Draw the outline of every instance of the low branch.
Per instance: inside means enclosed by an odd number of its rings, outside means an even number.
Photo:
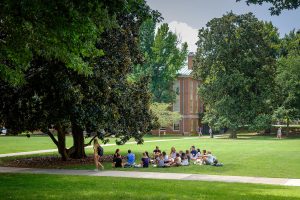
[[[91,145],[92,141],[98,136],[97,135],[93,136],[93,138],[86,144],[84,144],[84,147]]]
[[[47,129],[46,133],[51,139],[57,147],[57,149],[59,145],[57,140],[52,133],[48,130]]]

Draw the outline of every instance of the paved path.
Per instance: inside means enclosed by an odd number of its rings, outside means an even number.
[[[14,153],[0,154],[0,158],[7,157],[19,156],[24,155],[28,155],[37,154],[46,153],[57,152],[57,149],[49,149],[47,150],[39,150],[35,151],[21,152]],[[200,137],[185,137],[187,138],[170,139],[152,140],[144,141],[144,143],[149,143],[162,142],[173,141],[185,139],[195,139]],[[114,146],[117,144],[106,144],[104,145],[100,145],[103,146]],[[128,142],[124,145],[131,144],[138,144],[135,142]],[[92,148],[92,146],[88,146],[85,148]]]
[[[239,176],[229,176],[209,175],[195,174],[173,173],[146,172],[130,171],[105,171],[107,170],[97,172],[92,170],[78,170],[56,169],[45,169],[23,168],[0,167],[0,173],[18,173],[41,174],[46,174],[69,175],[97,176],[114,177],[142,178],[149,179],[155,179],[178,180],[187,180],[206,181],[229,182],[243,183],[264,184],[276,185],[289,186],[300,186],[300,179],[278,178],[251,177]]]

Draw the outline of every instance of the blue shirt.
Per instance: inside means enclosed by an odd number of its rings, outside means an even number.
[[[130,165],[134,164],[135,160],[135,155],[133,153],[129,153],[127,156],[127,160],[128,164],[132,164]]]
[[[197,155],[195,154],[199,153],[195,150],[192,150],[190,153],[194,156],[193,157]]]

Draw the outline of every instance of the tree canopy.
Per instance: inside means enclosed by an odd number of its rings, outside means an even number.
[[[284,10],[288,10],[297,9],[300,5],[300,1],[298,0],[246,0],[246,2],[248,5],[251,4],[257,4],[261,5],[264,3],[268,3],[272,4],[272,7],[269,8],[271,15],[280,15],[280,13]],[[242,0],[238,0],[236,1],[240,1]]]
[[[219,18],[215,18],[208,22],[206,27],[199,30],[199,39],[197,43],[198,48],[195,59],[195,64],[194,69],[196,77],[201,80],[200,89],[200,95],[204,100],[206,108],[204,119],[211,126],[215,128],[227,127],[233,130],[232,137],[236,137],[234,133],[240,125],[252,125],[256,124],[262,120],[267,121],[271,116],[273,101],[272,94],[274,83],[275,67],[279,38],[277,30],[271,23],[260,21],[251,13],[240,15],[229,13]]]
[[[178,48],[179,42],[177,35],[169,30],[168,24],[162,24],[158,29],[155,35],[155,24],[156,24],[153,20],[149,19],[141,26],[140,31],[140,48],[144,56],[144,64],[136,65],[132,75],[133,77],[150,76],[150,90],[153,96],[153,102],[161,102],[170,103],[174,101],[175,95],[172,86],[177,74],[177,72],[183,65],[186,59],[187,55],[187,43],[183,43],[180,48]]]
[[[7,126],[11,130],[15,132],[40,129],[48,134],[57,146],[64,160],[69,157],[78,158],[85,157],[84,146],[89,144],[84,144],[83,130],[90,132],[97,132],[99,137],[103,139],[107,136],[113,134],[120,138],[117,143],[121,144],[133,137],[141,144],[143,135],[152,129],[152,116],[149,109],[151,96],[148,91],[147,78],[145,77],[132,82],[127,79],[128,73],[132,71],[132,66],[140,63],[142,56],[138,48],[139,31],[140,25],[148,18],[155,20],[159,18],[159,13],[151,10],[144,0],[131,0],[127,1],[103,1],[98,5],[91,3],[74,4],[76,11],[66,19],[72,24],[72,17],[87,16],[88,23],[97,24],[91,28],[79,33],[77,29],[73,30],[65,29],[64,23],[56,23],[56,18],[63,21],[58,14],[51,19],[52,14],[41,16],[40,21],[33,25],[33,29],[38,28],[41,22],[45,21],[49,23],[49,27],[45,26],[42,32],[50,34],[49,38],[40,32],[42,39],[33,42],[25,37],[30,48],[31,42],[33,46],[30,51],[26,68],[20,67],[19,73],[23,83],[15,87],[16,83],[7,78],[7,74],[1,74],[0,85],[2,94],[0,98],[0,118]],[[55,3],[49,3],[49,12],[55,10],[59,13],[74,7],[71,1],[64,6],[59,6]],[[66,149],[65,144],[65,135],[68,129],[72,127],[73,147]],[[23,9],[23,4],[16,3],[11,5],[6,1],[7,13],[2,17],[9,17],[15,4]],[[10,65],[10,60],[1,60],[2,66],[6,71],[11,69],[16,70],[14,66]],[[51,123],[58,131],[58,140],[48,130]],[[108,15],[106,23],[102,22],[97,16]],[[43,12],[38,9],[34,9],[32,15],[37,16]],[[52,29],[57,30],[59,37],[51,36]],[[75,61],[75,66],[80,68],[74,68],[65,60]],[[15,16],[14,21],[18,22],[23,20],[22,15],[19,17]],[[10,44],[4,47],[8,49],[15,44],[12,40]],[[77,58],[73,57],[72,48],[77,52]],[[43,1],[38,3],[47,7],[48,3]],[[70,35],[80,41],[73,41],[67,35]],[[100,54],[88,54],[93,49]],[[23,43],[14,42],[22,48]],[[20,51],[17,57],[21,56],[25,53]],[[13,52],[19,49],[11,49],[6,51]],[[100,133],[100,129],[105,129],[105,133]],[[23,30],[19,34],[27,34]],[[48,48],[56,48],[56,50],[48,50]],[[93,29],[97,29],[91,36]],[[36,47],[41,52],[36,52]],[[5,42],[8,36],[4,36]],[[57,41],[56,45],[51,43]],[[87,55],[81,51],[86,51]]]
[[[280,53],[281,57],[278,59],[277,66],[276,75],[275,79],[277,88],[277,106],[274,112],[274,118],[278,120],[287,120],[287,126],[290,119],[295,119],[300,117],[300,32],[296,32],[293,30],[281,40],[281,49]]]

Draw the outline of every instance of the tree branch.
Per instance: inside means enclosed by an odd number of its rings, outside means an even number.
[[[59,145],[57,140],[52,133],[48,130],[47,129],[46,133],[51,139],[57,147],[58,149],[58,145]]]
[[[91,143],[97,136],[97,134],[94,136],[93,137],[87,144],[84,144],[84,147],[91,145]]]

